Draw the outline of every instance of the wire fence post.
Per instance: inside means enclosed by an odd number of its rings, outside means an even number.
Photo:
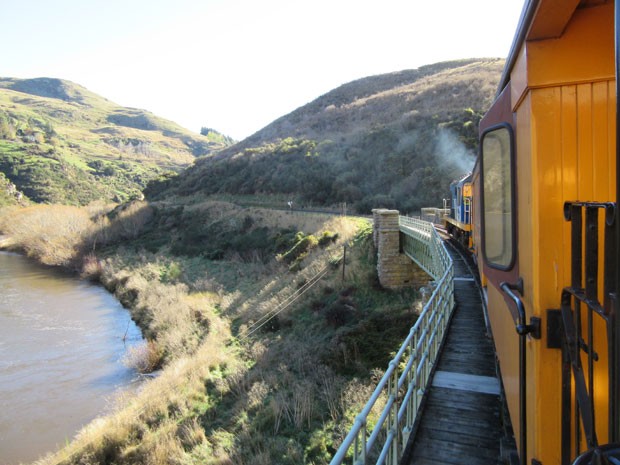
[[[343,257],[342,276],[342,281],[344,284],[345,280],[345,276],[346,262],[346,252],[347,248],[346,244],[344,244],[343,249]]]

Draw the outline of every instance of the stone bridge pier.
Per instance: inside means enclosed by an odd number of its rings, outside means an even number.
[[[373,232],[373,239],[377,254],[377,270],[380,284],[386,289],[396,289],[427,284],[430,278],[422,269],[403,253],[400,243],[399,211],[384,209],[372,209],[374,223]]]

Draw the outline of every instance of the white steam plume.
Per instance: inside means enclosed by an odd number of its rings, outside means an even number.
[[[439,163],[455,169],[464,174],[472,171],[476,158],[475,153],[471,150],[467,149],[454,133],[446,129],[440,129],[437,140],[437,156]]]

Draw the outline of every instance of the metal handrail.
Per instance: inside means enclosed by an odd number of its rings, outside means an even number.
[[[428,272],[435,282],[434,290],[415,323],[364,407],[330,463],[336,465],[342,464],[349,455],[354,465],[368,465],[371,457],[376,457],[375,464],[398,465],[413,428],[422,398],[430,380],[430,375],[441,345],[454,304],[453,271],[452,259],[431,223],[413,218],[400,217],[399,223],[406,254]],[[371,431],[368,426],[369,416],[379,400],[384,394],[388,398]],[[382,432],[385,438],[379,451],[375,445]]]

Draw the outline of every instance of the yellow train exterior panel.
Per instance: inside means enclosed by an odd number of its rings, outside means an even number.
[[[561,37],[526,41],[516,58],[510,78],[512,107],[516,132],[517,225],[517,266],[524,283],[523,299],[528,321],[534,315],[542,320],[542,339],[527,338],[528,463],[534,458],[546,464],[561,464],[561,419],[562,411],[561,350],[546,348],[546,310],[559,308],[562,289],[571,284],[571,227],[562,214],[565,201],[615,201],[616,178],[615,115],[616,107],[613,35],[613,3],[604,3],[576,9]],[[518,344],[506,298],[489,283],[489,313],[515,436],[519,437],[518,370]],[[595,322],[594,346],[599,357],[594,368],[595,395],[594,400],[596,412],[607,412],[607,350],[605,328],[601,322]],[[595,420],[600,443],[608,442],[607,415],[598,415]],[[599,279],[602,283],[603,264],[600,259]],[[600,240],[602,244],[603,218],[600,222]],[[603,299],[601,284],[599,299]]]
[[[517,110],[518,177],[519,181],[518,203],[519,221],[519,271],[525,282],[524,300],[530,316],[538,316],[544,323],[546,309],[559,308],[560,293],[563,287],[570,285],[570,224],[563,219],[563,202],[576,200],[609,201],[615,185],[615,145],[610,142],[609,134],[615,126],[615,117],[608,108],[615,100],[614,81],[569,86],[541,88],[530,91]],[[561,407],[558,396],[561,391],[561,380],[559,376],[561,364],[560,351],[546,349],[544,341],[529,340],[528,348],[531,352],[528,377],[535,392],[528,393],[528,398],[535,399],[535,404],[527,407],[533,421],[529,439],[531,455],[544,463],[560,463],[560,445]],[[606,356],[601,356],[598,363],[596,385],[606,386]],[[597,431],[602,442],[607,440],[607,418],[597,418]],[[595,340],[604,340],[606,336],[602,325],[597,325]],[[600,404],[607,394],[602,387],[594,402]],[[606,353],[606,346],[596,350]],[[603,273],[601,259],[599,275]]]
[[[551,86],[569,83],[590,82],[597,79],[609,79],[614,77],[613,42],[614,23],[613,3],[609,2],[600,6],[577,9],[560,38],[552,38],[545,40],[535,40],[527,42],[528,68],[528,88]]]

